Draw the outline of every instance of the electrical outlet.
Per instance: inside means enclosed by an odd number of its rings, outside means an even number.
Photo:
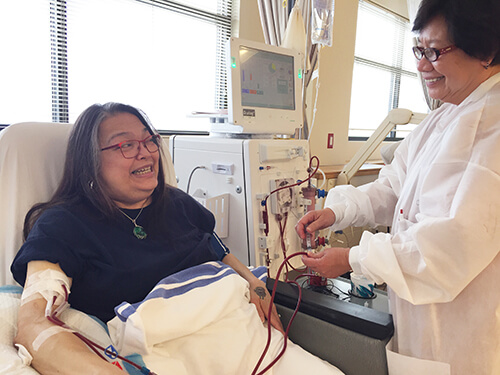
[[[328,149],[332,149],[334,145],[334,133],[328,133],[327,140],[327,147]]]

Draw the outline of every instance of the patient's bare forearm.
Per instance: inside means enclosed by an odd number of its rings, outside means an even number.
[[[29,352],[33,358],[32,365],[38,372],[44,375],[57,374],[69,374],[73,375],[86,374],[123,374],[123,372],[113,365],[108,363],[89,350],[85,344],[71,332],[56,331],[57,333],[49,335],[42,333],[56,325],[48,321],[44,315],[44,311],[46,302],[44,299],[36,299],[20,307],[18,315],[18,333],[15,339],[15,343],[23,345]]]
[[[229,266],[234,269],[237,273],[251,284],[255,283],[256,281],[263,282],[258,280],[252,272],[232,254],[229,254],[224,257],[222,261]]]

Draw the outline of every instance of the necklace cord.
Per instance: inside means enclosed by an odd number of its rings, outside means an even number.
[[[136,219],[133,219],[119,208],[118,209],[121,213],[131,221],[135,226],[139,226],[136,223],[136,221],[141,214],[144,208],[144,204],[135,218]]]

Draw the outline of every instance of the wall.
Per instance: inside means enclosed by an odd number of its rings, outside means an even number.
[[[260,19],[259,8],[258,10],[257,0],[239,0],[240,15],[239,16],[239,30],[235,31],[239,33],[239,37],[244,39],[253,40],[259,42],[264,42],[264,38],[261,25]]]
[[[344,164],[350,160],[362,143],[348,141],[348,131],[350,99],[353,64],[358,2],[357,0],[335,0],[334,31],[333,29],[334,41],[332,47],[326,47],[321,50],[319,75],[320,79],[320,85],[318,95],[316,117],[310,137],[311,154],[318,156],[322,165]],[[263,42],[263,36],[260,21],[257,0],[240,0],[239,35],[242,38]],[[376,0],[381,6],[407,17],[407,11],[406,0]],[[308,94],[308,118],[311,122],[315,87],[310,87]],[[327,135],[333,132],[335,136],[334,149],[327,149]],[[370,160],[380,160],[380,154],[377,149]],[[374,33],[376,28],[374,24]]]

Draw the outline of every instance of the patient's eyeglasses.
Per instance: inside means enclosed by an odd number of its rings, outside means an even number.
[[[117,144],[112,145],[101,149],[101,151],[112,149],[117,149],[119,148],[124,158],[129,159],[135,158],[139,153],[139,145],[142,143],[148,152],[152,153],[157,152],[159,148],[160,136],[159,134],[155,134],[149,136],[142,140],[131,140],[123,141]]]
[[[457,48],[456,46],[452,45],[446,47],[441,49],[431,48],[432,47],[426,48],[415,46],[412,49],[415,56],[418,61],[419,59],[419,61],[424,57],[430,62],[435,62],[440,56],[452,51]]]

